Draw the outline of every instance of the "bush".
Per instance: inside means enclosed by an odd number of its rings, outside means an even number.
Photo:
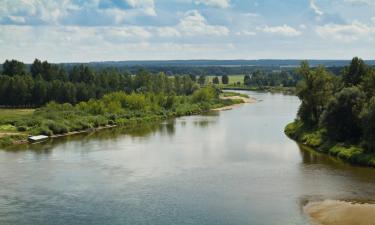
[[[18,128],[17,126],[17,131],[22,132],[26,131],[27,129],[27,127],[23,126],[19,126]]]

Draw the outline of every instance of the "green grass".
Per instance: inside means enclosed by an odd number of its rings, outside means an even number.
[[[32,109],[0,109],[0,121],[2,120],[15,119],[24,118],[30,116],[36,110]]]
[[[227,91],[225,92],[223,92],[222,95],[223,97],[227,97],[238,96],[245,98],[249,98],[250,97],[246,94],[243,94],[235,92],[231,92]]]
[[[242,85],[244,80],[244,75],[228,75],[229,79],[229,85],[233,84],[237,84],[239,81]],[[216,76],[210,75],[212,76],[207,76],[208,83],[212,83],[213,78],[216,77]],[[217,76],[219,78],[220,85],[221,83],[222,85],[221,80],[221,76]]]

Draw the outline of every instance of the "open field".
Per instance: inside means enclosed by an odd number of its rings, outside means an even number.
[[[238,82],[240,82],[242,85],[244,80],[244,75],[237,74],[239,75],[231,75],[227,76],[229,77],[229,84],[234,84]],[[216,77],[216,76],[210,75],[212,76],[207,76],[208,82],[211,83],[212,83],[213,78]],[[221,85],[221,76],[217,76],[219,78],[219,79]]]
[[[34,109],[0,109],[0,122],[1,124],[1,120],[8,119],[16,119],[18,118],[30,116],[34,111]]]

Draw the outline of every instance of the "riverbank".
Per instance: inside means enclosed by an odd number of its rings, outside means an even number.
[[[213,109],[212,111],[220,111],[231,110],[236,107],[240,106],[247,103],[256,103],[257,101],[256,99],[249,96],[243,96],[237,95],[239,96],[222,96],[221,99],[226,100],[233,100],[237,101],[239,100],[243,102],[237,104],[233,104],[231,105],[218,108]]]
[[[314,202],[308,203],[303,209],[304,211],[309,217],[314,225],[369,225],[374,224],[375,218],[375,204],[371,204],[365,203],[363,204],[343,201],[331,200],[324,200],[326,201]]]
[[[357,165],[371,167],[375,167],[375,153],[369,153],[365,151],[365,149],[358,145],[349,144],[343,143],[335,143],[328,140],[324,138],[324,130],[316,129],[312,130],[305,127],[302,122],[298,121],[288,124],[285,128],[285,134],[292,139],[317,151],[323,153],[325,153],[338,158],[353,165]]]
[[[127,95],[123,93],[116,93],[105,96],[99,100],[91,100],[88,102],[82,102],[76,105],[51,103],[41,108],[37,109],[31,114],[24,116],[8,119],[0,120],[0,147],[6,147],[11,145],[28,143],[27,139],[29,135],[45,135],[51,138],[56,138],[99,130],[118,126],[131,128],[142,123],[149,123],[182,116],[194,115],[215,109],[221,108],[243,103],[243,97],[236,98],[237,93],[232,93],[232,96],[228,98],[224,96],[219,97],[212,88],[205,88],[196,92],[191,96],[176,96],[172,98],[165,96],[157,96],[138,94]]]

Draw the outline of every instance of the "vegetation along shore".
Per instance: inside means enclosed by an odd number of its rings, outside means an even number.
[[[350,163],[365,166],[375,167],[375,69],[365,64],[364,61],[358,58],[353,58],[351,64],[345,68],[340,76],[335,76],[330,73],[323,67],[319,67],[311,70],[307,62],[302,62],[299,72],[303,78],[298,84],[296,90],[297,95],[300,99],[301,103],[296,120],[286,126],[285,133],[293,139],[317,150],[340,158]]]
[[[11,61],[7,63],[1,77],[1,89],[5,91],[14,88],[20,89],[18,91],[6,92],[15,96],[5,96],[11,100],[2,99],[3,107],[0,111],[0,148],[19,143],[25,143],[29,135],[45,135],[51,137],[57,137],[117,126],[135,126],[141,123],[153,122],[173,117],[196,114],[213,109],[244,102],[242,98],[221,98],[221,89],[210,85],[201,86],[191,80],[190,76],[169,77],[162,73],[153,75],[142,69],[133,76],[108,71],[105,77],[94,73],[87,67],[83,66],[73,69],[69,79],[62,79],[61,75],[66,73],[60,68],[47,63],[40,64],[37,60],[31,68],[35,76],[29,75],[20,62]],[[83,78],[81,82],[75,82],[70,81],[74,76]],[[20,109],[16,107],[33,107],[29,109]],[[83,80],[90,76],[88,83]],[[111,86],[111,79],[116,79]]]

